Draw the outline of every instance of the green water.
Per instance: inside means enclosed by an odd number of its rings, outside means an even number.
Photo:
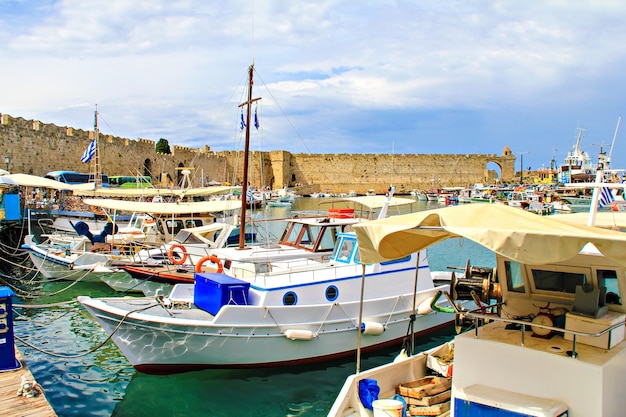
[[[18,310],[21,314],[14,318],[16,336],[27,340],[40,350],[17,343],[37,381],[42,385],[51,404],[59,416],[268,416],[326,416],[346,377],[355,371],[355,359],[348,359],[314,366],[247,370],[210,370],[165,376],[146,375],[135,371],[111,341],[94,352],[85,354],[105,340],[106,336],[101,329],[78,303],[67,306]],[[440,270],[450,266],[464,267],[467,259],[477,265],[493,265],[493,257],[475,244],[450,240],[430,249],[428,253],[431,269]],[[110,296],[113,292],[101,283],[82,283],[69,287],[70,283],[55,283],[44,286],[44,293],[61,292],[53,297],[43,296],[39,298],[15,301],[32,304],[47,304],[76,299],[77,295]],[[398,347],[363,357],[362,370],[391,361],[398,351]],[[417,350],[423,350],[442,343],[454,335],[451,329],[418,340]],[[285,217],[291,214],[289,209],[274,208],[253,215],[268,217]],[[303,198],[298,200],[294,210],[316,209],[318,201]]]

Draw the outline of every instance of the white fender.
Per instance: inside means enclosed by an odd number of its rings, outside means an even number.
[[[385,330],[383,324],[375,322],[363,322],[361,325],[361,330],[362,334],[367,335],[373,335],[377,336],[382,334]]]
[[[310,331],[311,330],[297,329],[289,329],[284,332],[284,334],[288,339],[293,340],[312,340],[315,336],[314,332]]]
[[[421,315],[429,314],[433,311],[431,306],[432,300],[433,302],[433,297],[430,297],[420,303],[417,308],[417,313]]]

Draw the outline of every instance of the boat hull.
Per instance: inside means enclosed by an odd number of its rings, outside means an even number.
[[[130,276],[126,271],[107,267],[105,264],[107,259],[98,260],[97,254],[93,254],[93,263],[82,264],[74,262],[77,259],[66,258],[41,251],[31,247],[29,250],[29,255],[34,267],[38,270],[41,275],[50,280],[64,280],[88,282],[97,282],[105,278],[120,279],[129,278]]]
[[[267,308],[262,306],[224,306],[216,316],[197,308],[172,310],[171,315],[161,311],[156,301],[148,298],[120,300],[79,297],[79,300],[112,338],[133,366],[139,371],[149,373],[172,373],[207,368],[240,368],[284,366],[318,362],[351,355],[356,351],[356,323],[358,319],[358,303],[303,306],[284,306]],[[396,345],[406,337],[412,308],[407,300],[413,299],[409,293],[404,295],[365,303],[365,313],[370,323],[382,323],[385,329],[381,334],[362,334],[361,345],[364,351]],[[417,316],[413,332],[418,335],[434,331],[453,323],[454,314],[431,312]],[[131,310],[145,309],[134,313],[121,320]]]

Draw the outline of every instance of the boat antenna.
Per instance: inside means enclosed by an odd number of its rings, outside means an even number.
[[[609,164],[610,166],[612,152],[614,147],[614,145],[618,131],[620,125],[621,119],[621,114],[618,118],[618,119],[613,139],[611,145],[609,153],[607,160],[607,164]]]

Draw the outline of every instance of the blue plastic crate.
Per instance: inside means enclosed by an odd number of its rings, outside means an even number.
[[[198,307],[214,315],[220,310],[222,306],[231,304],[240,305],[247,305],[249,287],[250,283],[223,274],[215,273],[196,273],[194,277],[195,278],[194,293],[194,304]]]

